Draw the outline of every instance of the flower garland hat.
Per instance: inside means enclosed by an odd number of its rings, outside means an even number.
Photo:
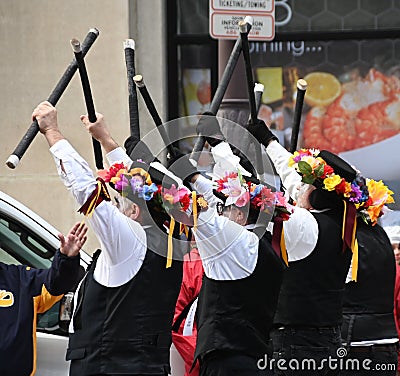
[[[357,280],[358,252],[358,245],[356,237],[356,216],[358,215],[362,217],[364,221],[372,225],[376,224],[379,217],[384,214],[384,208],[386,204],[393,203],[393,192],[381,181],[378,182],[372,179],[365,178],[345,161],[337,155],[325,150],[320,151],[317,149],[303,149],[296,151],[289,161],[289,166],[293,167],[302,177],[302,182],[308,184],[312,184],[325,194],[329,193],[333,197],[341,199],[335,202],[341,202],[344,207],[344,216],[342,232],[343,244],[343,252],[346,248],[350,248],[353,253],[352,268],[353,272],[352,279]]]
[[[171,210],[175,213],[181,213],[180,217],[185,226],[180,226],[180,232],[185,231],[188,235],[187,223],[183,222],[184,218],[189,217],[188,211],[191,207],[195,224],[197,212],[207,207],[207,203],[201,196],[199,197],[185,187],[180,179],[171,173],[162,165],[158,162],[151,162],[149,165],[141,161],[135,161],[128,167],[122,163],[114,163],[109,169],[98,171],[98,174],[103,182],[107,182],[118,192],[123,196],[135,202],[141,199],[149,205],[151,210],[148,212],[153,216],[169,221],[168,244],[167,267],[171,267],[172,257],[172,237],[175,227],[175,219],[170,214]]]
[[[240,168],[236,171],[227,171],[220,178],[216,178],[214,173],[214,194],[224,202],[224,206],[234,205],[239,208],[249,207],[249,214],[254,213],[266,213],[274,224],[272,245],[276,253],[281,256],[286,265],[288,264],[288,258],[284,239],[283,226],[283,222],[289,219],[292,209],[281,191],[277,191],[266,183],[262,184],[258,180],[251,176],[245,178],[242,174]]]

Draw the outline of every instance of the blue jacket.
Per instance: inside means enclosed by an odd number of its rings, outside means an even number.
[[[34,375],[36,368],[36,314],[45,312],[54,304],[61,299],[63,294],[74,289],[77,281],[79,270],[79,256],[68,257],[57,251],[49,269],[34,269],[30,267],[21,265],[8,265],[0,262],[0,375],[5,376],[23,376]]]

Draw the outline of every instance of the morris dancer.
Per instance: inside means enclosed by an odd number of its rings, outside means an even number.
[[[124,194],[119,197],[119,207],[112,205],[104,183],[94,178],[88,165],[63,136],[58,128],[56,109],[48,102],[42,102],[31,115],[38,121],[41,131],[47,140],[61,178],[81,207],[80,211],[88,215],[88,220],[100,242],[102,251],[95,261],[80,287],[70,328],[70,337],[67,360],[71,360],[70,375],[142,375],[147,374],[164,376],[170,373],[169,354],[171,342],[171,325],[182,276],[182,262],[174,260],[170,267],[166,268],[165,254],[168,248],[166,235],[161,230],[164,220],[169,218],[154,197],[159,188],[151,181],[152,177],[140,167],[129,169],[131,161],[112,138],[105,124],[103,116],[98,113],[96,123],[89,123],[87,116],[80,117],[93,137],[101,143],[111,164],[116,160],[125,162],[126,170],[122,164],[116,165],[108,172],[108,177],[116,177],[114,187]],[[154,164],[150,170],[162,179],[163,175]]]
[[[202,116],[198,126],[198,133],[204,135],[212,150],[216,165],[214,169],[215,178],[220,184],[219,196],[224,199],[225,205],[213,194],[213,183],[198,173],[187,159],[182,158],[171,164],[170,169],[181,177],[190,181],[197,192],[203,194],[209,204],[209,209],[199,214],[197,226],[193,228],[205,273],[198,301],[197,322],[198,333],[195,359],[200,361],[200,376],[213,375],[273,375],[271,367],[264,362],[265,357],[272,356],[269,333],[277,301],[284,266],[279,249],[274,249],[271,245],[271,236],[262,225],[256,224],[257,218],[261,212],[273,212],[277,203],[278,213],[288,219],[289,215],[285,201],[279,192],[272,192],[269,187],[255,184],[249,185],[241,178],[242,174],[249,174],[239,166],[239,158],[233,155],[229,145],[225,142],[221,142],[224,138],[220,130],[218,122],[214,116]],[[218,215],[218,206],[222,209],[223,216]]]
[[[304,245],[297,245],[303,256],[290,262],[283,282],[276,314],[274,319],[276,328],[273,334],[274,351],[285,367],[277,370],[277,375],[319,374],[334,375],[339,374],[338,357],[342,356],[338,350],[341,346],[342,303],[346,278],[351,263],[351,252],[353,252],[352,273],[352,281],[357,279],[358,246],[355,235],[356,223],[356,204],[360,215],[363,210],[367,213],[381,209],[372,192],[368,193],[368,187],[354,169],[338,156],[327,151],[302,150],[293,155],[281,146],[263,121],[259,121],[255,124],[250,124],[248,129],[264,146],[290,196],[298,202],[291,220],[297,216],[303,219],[303,227],[293,232],[284,224],[286,243],[290,237],[293,244],[301,240]],[[302,370],[290,368],[288,364],[291,359],[296,359],[300,362],[311,359],[314,363]],[[312,230],[313,236],[305,238],[302,230],[304,226]],[[331,358],[336,365],[331,367],[327,362]]]

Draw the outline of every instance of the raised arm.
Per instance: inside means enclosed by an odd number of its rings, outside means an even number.
[[[79,252],[87,240],[87,226],[78,222],[74,225],[66,236],[60,233],[58,234],[60,241],[60,248],[55,255],[50,269],[46,270],[38,270],[35,283],[39,294],[36,299],[37,309],[38,313],[44,312],[60,299],[61,295],[73,290],[78,282],[80,263],[80,259]]]
[[[273,163],[276,170],[281,180],[284,187],[292,198],[295,200],[297,199],[298,189],[301,182],[301,177],[294,169],[288,166],[289,159],[292,154],[287,151],[284,147],[280,145],[276,137],[262,120],[258,120],[255,124],[250,123],[247,128],[250,132],[261,144],[265,146],[268,155]]]
[[[125,274],[128,281],[139,268],[146,249],[146,238],[144,230],[140,224],[130,219],[119,211],[107,198],[95,207],[92,216],[87,219],[101,244],[102,253],[99,258],[95,273],[96,280],[108,286],[113,286],[124,282],[117,278],[113,280],[111,276],[121,274],[117,269],[126,266],[130,268]],[[98,188],[98,184],[88,164],[76,151],[62,135],[58,128],[56,109],[48,103],[43,102],[35,109],[33,116],[37,118],[41,132],[46,138],[50,146],[50,150],[55,160],[58,172],[65,185],[72,193],[79,206],[85,205]],[[95,123],[88,125],[93,133],[97,131],[96,135],[108,151],[112,152],[118,149],[118,145],[112,138],[105,125],[103,116],[99,114],[98,119]],[[101,268],[104,272],[104,278],[97,273]]]

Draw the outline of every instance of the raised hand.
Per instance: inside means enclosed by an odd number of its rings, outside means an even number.
[[[273,140],[279,141],[278,140],[278,139],[271,131],[265,123],[265,122],[259,119],[258,119],[256,123],[257,124],[254,124],[250,121],[248,125],[247,130],[262,144],[266,147],[267,147],[269,143]]]
[[[64,235],[60,233],[58,235],[60,242],[60,252],[69,257],[72,257],[78,255],[80,250],[85,243],[87,239],[86,235],[88,228],[84,223],[77,222],[71,229],[68,234],[64,238]]]

